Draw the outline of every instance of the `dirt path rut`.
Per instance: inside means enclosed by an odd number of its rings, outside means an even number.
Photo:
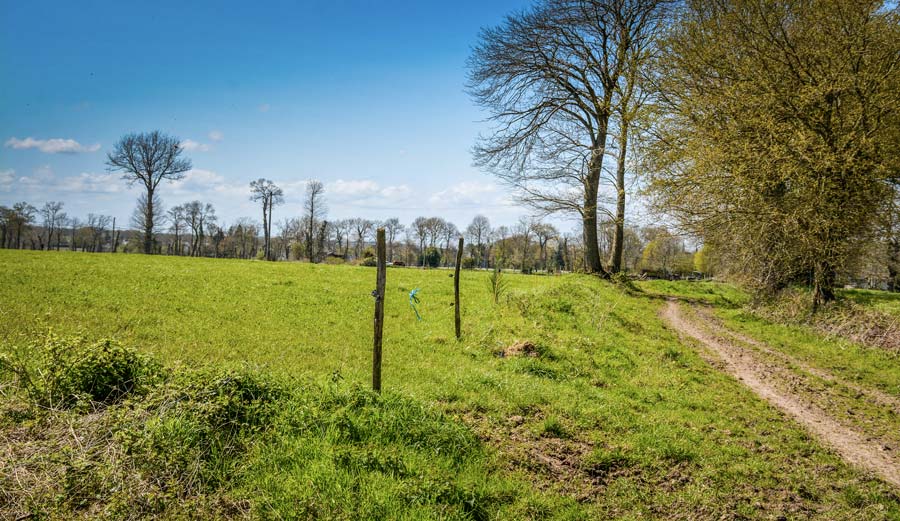
[[[855,466],[870,471],[900,489],[900,459],[884,449],[882,444],[872,440],[862,432],[843,425],[815,404],[779,389],[772,380],[779,368],[760,360],[749,350],[721,338],[727,336],[710,334],[704,328],[684,317],[677,301],[669,301],[662,314],[664,319],[677,331],[702,343],[724,363],[727,371],[746,385],[758,395],[791,416],[822,442],[832,448],[845,460]]]

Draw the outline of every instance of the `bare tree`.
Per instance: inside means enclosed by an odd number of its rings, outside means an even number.
[[[168,210],[168,217],[170,224],[170,230],[174,233],[173,255],[182,255],[182,242],[180,236],[181,231],[185,225],[186,214],[185,205],[178,205]]]
[[[482,31],[479,42],[469,61],[470,73],[469,90],[477,103],[491,111],[491,119],[497,124],[490,136],[482,138],[476,149],[476,162],[515,188],[521,200],[545,212],[571,212],[581,216],[588,270],[604,276],[609,275],[601,261],[597,237],[597,219],[600,186],[610,124],[615,108],[616,94],[635,35],[653,21],[661,0],[548,0],[529,11],[509,16],[502,25]]]
[[[417,217],[413,222],[410,228],[411,233],[417,240],[419,244],[419,253],[423,254],[425,249],[425,244],[428,238],[429,230],[429,219],[424,217]],[[424,254],[422,257],[422,265],[424,268]]]
[[[272,210],[275,205],[283,203],[283,190],[273,183],[271,180],[261,178],[250,183],[251,193],[251,201],[262,202],[264,237],[264,252],[266,260],[272,260],[271,255],[270,246],[272,219]]]
[[[87,225],[90,235],[90,252],[103,251],[103,239],[105,230],[109,227],[112,221],[112,217],[105,215],[88,214],[87,219]]]
[[[324,195],[325,189],[323,183],[317,180],[311,180],[307,182],[304,204],[305,215],[307,220],[305,229],[307,257],[310,262],[316,262],[317,256],[323,252],[315,252],[315,232],[320,222],[326,215],[326,208],[324,200]]]
[[[394,244],[399,234],[403,232],[405,226],[400,223],[399,218],[390,218],[383,222],[383,226],[387,234],[388,246],[388,261],[393,263],[394,253]]]
[[[353,223],[353,219],[342,219],[334,223],[333,230],[337,244],[337,249],[339,250],[343,249],[341,253],[342,257],[346,259],[349,253],[349,246],[350,236],[352,232]]]
[[[491,231],[491,227],[488,218],[482,215],[476,215],[466,229],[466,233],[470,244],[474,245],[475,256],[476,264],[482,267],[486,267],[485,243],[489,241]]]
[[[445,243],[441,253],[444,260],[444,266],[450,266],[451,248],[451,242],[459,237],[460,233],[455,224],[445,221],[440,231],[441,233],[441,237]]]
[[[146,214],[142,220],[144,236],[144,253],[151,254],[153,247],[154,226],[159,223],[155,206],[157,186],[164,180],[175,181],[183,178],[185,173],[193,167],[189,159],[181,157],[180,139],[155,131],[147,133],[132,133],[121,138],[115,145],[113,151],[108,154],[106,163],[110,171],[120,171],[128,184],[141,183],[145,189],[143,207]]]
[[[204,204],[196,200],[185,204],[186,223],[190,226],[192,232],[192,236],[190,244],[190,256],[203,256],[203,246],[205,234],[205,225],[214,223],[217,219],[215,213],[214,207],[208,203]]]
[[[60,219],[63,202],[49,201],[42,207],[41,212],[43,219],[44,231],[46,235],[46,248],[47,250],[51,249],[52,239],[54,231],[57,229]]]
[[[547,258],[546,251],[547,243],[554,238],[558,237],[559,233],[557,229],[553,225],[544,223],[537,223],[532,228],[534,235],[537,237],[540,253],[541,270],[547,270]]]
[[[353,229],[356,235],[356,245],[355,252],[356,258],[360,258],[364,244],[366,239],[375,228],[375,223],[370,220],[362,218],[356,218],[352,220],[353,225]]]

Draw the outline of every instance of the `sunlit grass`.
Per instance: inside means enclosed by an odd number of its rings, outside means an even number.
[[[532,518],[662,517],[785,516],[889,518],[900,514],[897,496],[885,485],[850,468],[734,380],[708,365],[691,345],[685,345],[657,316],[662,300],[624,290],[591,277],[504,275],[509,289],[495,305],[486,271],[462,272],[463,340],[454,339],[451,271],[389,268],[387,278],[383,384],[385,402],[359,398],[370,381],[374,269],[361,267],[161,257],[0,251],[0,318],[4,345],[20,346],[47,333],[80,333],[94,338],[111,337],[155,356],[167,365],[257,366],[300,394],[331,388],[338,398],[292,398],[284,403],[273,430],[253,442],[228,493],[249,499],[259,515],[365,517]],[[460,433],[467,441],[458,461],[446,453],[430,458],[437,446],[402,435],[405,421],[422,421],[432,433]],[[728,285],[690,286],[689,295],[728,307],[743,303],[741,292]],[[498,356],[512,343],[526,340],[536,345],[535,356]],[[409,306],[408,293],[419,287],[421,322]],[[664,295],[671,283],[643,283],[644,292]],[[414,487],[420,477],[435,486]]]

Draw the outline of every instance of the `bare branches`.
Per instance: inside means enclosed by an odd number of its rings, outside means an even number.
[[[182,179],[185,173],[193,167],[190,160],[181,156],[182,151],[177,138],[155,131],[147,133],[134,133],[123,136],[114,146],[113,151],[108,153],[106,162],[109,172],[122,172],[122,178],[131,185],[140,182],[146,190],[142,206],[146,214],[140,219],[144,224],[144,252],[148,254],[152,252],[154,227],[157,217],[155,207],[156,200],[155,193],[158,186],[163,180],[174,181]]]

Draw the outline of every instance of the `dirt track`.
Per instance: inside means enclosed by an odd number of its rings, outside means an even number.
[[[900,489],[900,459],[884,449],[884,445],[862,432],[842,424],[815,403],[779,389],[775,384],[775,378],[784,373],[785,368],[755,356],[752,351],[725,339],[729,336],[741,338],[734,333],[726,330],[714,321],[706,319],[702,325],[685,318],[677,301],[670,300],[661,315],[675,330],[700,342],[724,363],[726,370],[764,399],[792,417],[823,443],[832,448],[845,460],[856,467],[870,471]],[[746,340],[768,352],[776,352],[751,338]],[[834,377],[816,369],[817,374],[834,379]],[[792,360],[785,355],[781,358],[785,361]],[[882,394],[872,389],[872,394]]]

